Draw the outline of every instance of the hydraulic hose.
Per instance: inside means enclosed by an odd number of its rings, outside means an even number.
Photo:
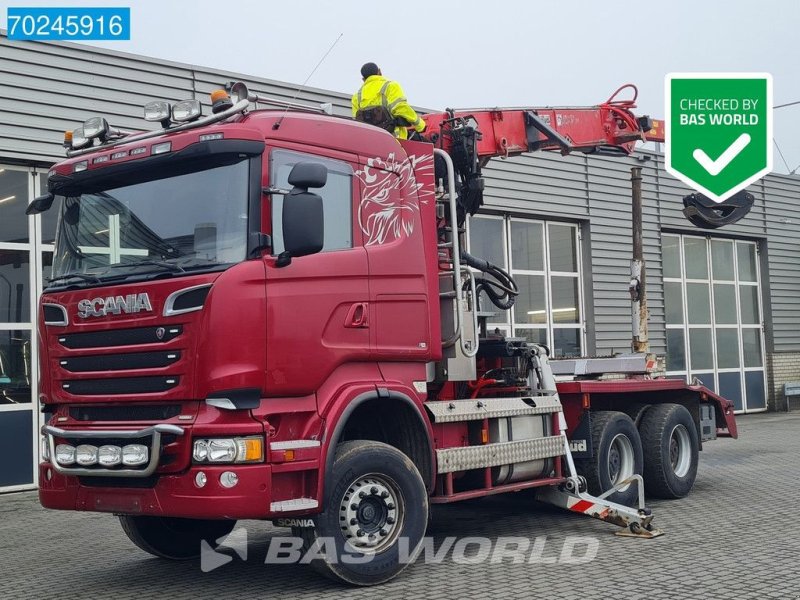
[[[513,306],[519,291],[516,283],[510,274],[499,267],[483,259],[478,258],[462,251],[461,257],[465,264],[492,277],[475,277],[477,297],[481,297],[479,292],[484,291],[494,305],[501,310],[510,310]]]

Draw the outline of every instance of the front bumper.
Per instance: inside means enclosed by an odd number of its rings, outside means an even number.
[[[49,461],[39,464],[39,498],[43,507],[54,509],[108,512],[123,514],[218,519],[261,519],[269,516],[271,491],[271,466],[267,464],[247,465],[192,465],[187,471],[177,474],[154,475],[152,480],[143,479],[117,480],[126,484],[118,487],[113,484],[103,488],[96,478],[66,476],[58,473]],[[220,482],[220,477],[225,470],[235,472],[239,478],[234,488],[225,488]],[[195,483],[197,474],[202,471],[206,476],[206,484],[201,488]],[[129,482],[137,482],[149,487],[130,487]]]

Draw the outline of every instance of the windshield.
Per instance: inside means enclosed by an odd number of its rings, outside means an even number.
[[[108,278],[121,278],[155,271],[175,272],[209,270],[243,261],[246,254],[248,226],[248,159],[239,162],[171,177],[62,198],[51,281],[66,281],[73,275],[77,282],[99,283]]]

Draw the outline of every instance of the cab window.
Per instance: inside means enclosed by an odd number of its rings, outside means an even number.
[[[318,162],[324,164],[329,171],[325,187],[308,190],[319,195],[323,198],[324,216],[324,241],[323,252],[353,248],[352,205],[353,191],[353,170],[348,163],[318,156],[283,150],[273,150],[270,159],[270,187],[288,190],[291,187],[288,182],[288,176],[293,166],[299,162]],[[282,194],[272,193],[273,254],[280,254],[284,249],[282,226],[282,210],[284,198]]]

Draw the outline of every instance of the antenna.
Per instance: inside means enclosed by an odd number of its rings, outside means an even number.
[[[312,70],[301,85],[297,89],[290,102],[294,102],[295,101],[310,79],[322,63],[327,57],[339,41],[343,36],[343,33],[341,33],[331,45]],[[277,121],[273,125],[272,129],[275,130],[279,129],[289,109],[289,105],[287,105],[283,113]]]

